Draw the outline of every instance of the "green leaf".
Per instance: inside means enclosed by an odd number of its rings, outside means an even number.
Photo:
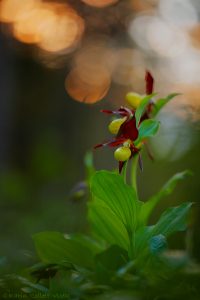
[[[129,235],[131,235],[138,226],[138,219],[142,203],[142,202],[138,201],[135,190],[130,186],[124,183],[122,176],[111,172],[105,171],[99,171],[92,177],[91,184],[91,190],[93,195],[103,202],[105,206],[109,208],[114,215],[123,223]]]
[[[63,271],[59,271],[57,275],[54,277],[49,279],[49,291],[48,298],[51,299],[60,299],[58,298],[67,299],[71,299],[70,294],[70,285],[72,288],[73,282],[72,284],[72,280],[70,280],[70,276],[67,272]],[[62,297],[61,295],[62,293]]]
[[[136,110],[135,114],[136,122],[136,123],[137,128],[140,122],[140,120],[146,108],[149,103],[149,102],[152,98],[153,97],[157,94],[155,93],[151,93],[153,94],[148,95],[142,99],[141,103],[140,104]]]
[[[175,174],[172,178],[170,178],[167,182],[156,195],[152,196],[146,203],[145,202],[141,209],[141,214],[140,218],[142,223],[145,224],[146,224],[153,210],[163,197],[164,197],[171,194],[175,188],[178,183],[179,182],[186,178],[187,176],[192,175],[192,172],[188,170]]]
[[[171,93],[173,94],[169,94],[167,97],[156,100],[158,101],[154,104],[154,108],[152,113],[152,117],[155,117],[162,108],[171,100],[175,97],[181,94],[179,93]]]
[[[112,245],[112,246],[108,248],[104,251],[96,256],[95,259],[95,281],[99,283],[109,285],[107,284],[112,284],[116,275],[116,271],[120,268],[125,264],[127,263],[128,259],[128,252],[116,245]]]
[[[138,195],[137,188],[137,171],[139,156],[139,154],[137,154],[132,157],[131,168],[131,183],[134,189],[135,189],[136,195]]]
[[[98,264],[100,263],[102,266],[109,270],[114,271],[115,271],[124,265],[128,262],[128,252],[116,245],[113,245],[107,249],[96,256],[96,259],[95,259]]]
[[[90,222],[92,226],[93,231],[95,234],[97,236],[108,242],[110,244],[116,244],[120,246],[125,249],[128,249],[129,242],[128,235],[126,229],[124,225],[118,217],[112,212],[110,208],[106,206],[103,202],[99,200],[95,197],[91,203],[89,204],[89,208],[88,217]]]
[[[140,124],[139,129],[139,134],[137,140],[135,142],[136,145],[142,141],[143,140],[150,137],[154,136],[157,132],[159,128],[159,121],[151,119],[147,119],[149,120],[145,120]]]
[[[132,260],[130,261],[126,264],[120,268],[118,270],[116,273],[117,276],[119,277],[123,277],[128,273],[132,271],[132,270],[135,266],[135,262],[136,261]]]
[[[79,243],[85,247],[89,248],[92,253],[94,256],[98,253],[102,251],[103,249],[102,245],[95,240],[88,236],[82,234],[76,233],[74,234],[70,234],[70,238]]]
[[[80,243],[72,239],[66,239],[62,233],[56,232],[39,232],[41,233],[33,234],[33,238],[38,255],[43,262],[48,263],[52,263],[61,264],[65,262],[69,262],[76,265],[87,268],[92,268],[93,264],[93,257],[92,253],[89,248],[85,247]]]
[[[134,240],[135,256],[137,257],[143,255],[147,252],[146,251],[149,245],[149,242],[152,236],[153,236],[152,231],[153,226],[141,226],[136,232]]]
[[[150,240],[153,236],[160,235],[160,234],[165,236],[166,237],[177,231],[182,231],[186,229],[187,221],[187,217],[190,209],[192,205],[192,203],[188,202],[186,202],[177,207],[168,208],[161,216],[159,220],[155,225],[149,226],[144,226],[139,228],[136,233],[134,243],[135,243],[136,255],[140,255],[144,252],[145,252]]]
[[[162,234],[166,236],[166,237],[177,231],[182,231],[186,229],[187,219],[188,213],[192,205],[192,203],[190,202],[186,202],[177,207],[168,208],[161,216],[159,220],[152,230],[153,235]]]
[[[167,242],[165,236],[161,234],[154,236],[150,239],[150,252],[153,254],[158,254],[164,250],[165,250],[167,246]]]

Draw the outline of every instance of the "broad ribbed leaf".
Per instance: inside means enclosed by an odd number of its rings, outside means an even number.
[[[159,220],[152,230],[153,234],[153,235],[162,234],[166,236],[166,237],[173,233],[177,231],[182,231],[186,229],[188,213],[192,205],[192,203],[188,202],[186,202],[177,207],[168,208],[161,216]]]
[[[192,205],[192,203],[188,202],[186,202],[177,207],[168,208],[161,216],[159,220],[155,225],[151,226],[144,226],[139,228],[136,233],[134,241],[135,244],[136,254],[138,254],[144,251],[148,246],[150,239],[154,236],[160,235],[160,234],[165,236],[166,237],[167,237],[173,233],[178,231],[182,231],[186,229],[187,221],[187,217],[190,209]]]
[[[62,233],[56,232],[41,232],[34,235],[33,234],[33,238],[38,255],[43,262],[48,263],[52,263],[61,264],[64,262],[69,262],[76,265],[87,268],[91,268],[93,265],[93,257],[92,253],[89,248],[85,247],[80,243],[71,239],[66,239]]]
[[[157,194],[152,197],[145,203],[144,204],[141,209],[141,214],[140,218],[142,223],[145,224],[146,224],[153,210],[163,197],[164,197],[171,194],[175,188],[177,184],[188,176],[192,174],[190,171],[186,170],[186,171],[175,174],[172,178],[170,178],[167,182],[161,189]]]
[[[92,226],[93,232],[98,236],[109,243],[110,244],[115,244],[120,246],[125,249],[128,249],[129,242],[128,235],[126,229],[124,225],[117,216],[113,213],[109,207],[105,206],[105,204],[101,201],[97,200],[97,198],[94,198],[92,202],[89,205],[89,210],[88,214],[89,220]]]
[[[93,239],[89,236],[84,235],[79,233],[74,233],[76,234],[70,234],[70,236],[69,237],[75,241],[76,241],[83,246],[89,248],[92,254],[92,255],[96,256],[95,255],[103,250],[105,250],[104,249],[101,244],[97,242],[97,241]]]
[[[91,188],[92,194],[103,202],[119,220],[123,223],[126,228],[129,235],[132,234],[138,225],[138,221],[140,210],[142,204],[137,198],[135,190],[130,186],[124,183],[122,176],[111,172],[105,171],[96,172],[91,181]]]
[[[102,266],[110,271],[116,271],[128,262],[128,255],[127,251],[116,245],[112,245],[104,251],[98,254],[95,258],[95,260],[97,264],[101,264]]]
[[[147,138],[154,136],[157,132],[159,128],[159,124],[160,124],[157,120],[149,119],[147,120],[145,120],[140,124],[139,129],[139,135],[135,143],[136,144],[140,143],[141,141]]]
[[[149,102],[152,98],[153,97],[157,94],[155,93],[151,93],[153,94],[148,95],[142,99],[141,103],[140,104],[136,110],[135,114],[136,122],[136,123],[137,128],[140,122],[140,120],[146,108],[149,103]]]
[[[153,117],[155,117],[162,108],[171,100],[175,97],[181,94],[179,93],[173,93],[169,95],[165,98],[158,99],[156,103],[154,104],[154,108],[152,114]]]
[[[137,257],[139,255],[143,255],[148,249],[150,239],[153,237],[152,230],[154,226],[142,226],[144,227],[140,227],[136,232],[134,240],[134,245],[133,245],[135,249],[135,256]]]

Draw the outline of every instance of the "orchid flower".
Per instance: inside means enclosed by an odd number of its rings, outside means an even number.
[[[101,112],[108,114],[117,116],[118,117],[111,122],[108,127],[109,131],[114,135],[114,138],[104,143],[98,144],[94,147],[96,148],[107,146],[112,147],[117,147],[114,153],[114,157],[119,163],[119,173],[121,173],[123,167],[126,161],[130,159],[135,155],[140,152],[143,142],[137,142],[138,140],[139,129],[137,125],[136,115],[136,111],[145,97],[152,94],[153,90],[154,80],[150,72],[146,71],[145,79],[146,83],[146,95],[140,95],[136,93],[128,93],[126,96],[126,100],[131,108],[129,108],[122,106],[117,110],[102,110]],[[150,118],[151,113],[154,103],[151,98],[148,103],[144,111],[141,116],[139,123],[145,120]],[[141,157],[139,156],[140,167],[142,166],[141,161]]]

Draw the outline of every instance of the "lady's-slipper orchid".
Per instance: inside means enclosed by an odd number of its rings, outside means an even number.
[[[137,142],[139,132],[138,127],[136,123],[136,117],[135,113],[137,109],[146,95],[144,96],[134,93],[128,93],[126,97],[127,102],[131,107],[131,109],[126,107],[121,106],[118,110],[110,111],[112,110],[102,110],[101,112],[108,114],[112,114],[118,117],[109,124],[108,128],[111,133],[115,135],[113,139],[109,141],[95,146],[95,149],[101,147],[105,146],[114,147],[119,147],[115,150],[114,155],[115,159],[119,162],[119,171],[120,173],[126,161],[130,159],[135,155],[140,152],[142,146],[144,142]],[[146,84],[146,94],[151,96],[153,89],[153,83],[154,81],[152,75],[147,71],[145,76]],[[150,100],[144,112],[142,113],[140,122],[144,120],[149,118],[153,102]],[[141,158],[140,160],[140,167],[141,165]]]
[[[154,80],[150,72],[148,71],[146,71],[145,79],[146,83],[146,95],[141,95],[137,93],[131,92],[127,93],[126,98],[127,103],[135,110],[136,110],[141,103],[145,96],[147,95],[151,95],[153,92],[154,84]],[[148,115],[152,110],[154,104],[152,100],[150,100],[146,110],[146,116],[148,119]],[[143,120],[145,116],[145,114],[144,113]]]

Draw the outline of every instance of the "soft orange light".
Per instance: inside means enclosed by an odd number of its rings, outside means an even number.
[[[65,86],[68,93],[72,98],[80,102],[89,103],[91,104],[97,102],[103,98],[107,93],[109,89],[111,81],[109,72],[104,67],[100,66],[93,68],[91,68],[90,73],[91,74],[87,74],[88,70],[81,70],[83,69],[77,67],[73,69],[72,70],[68,75],[65,82]]]
[[[174,111],[177,114],[183,117],[187,117],[187,119],[189,115],[194,120],[199,120],[200,118],[200,88],[198,84],[197,85],[193,84],[188,85],[188,84],[182,84],[178,85],[177,84],[176,90],[177,90],[181,91],[182,95],[181,95],[175,99],[172,103],[169,103],[168,107],[169,111],[170,109]],[[173,106],[174,103],[174,108]]]
[[[76,12],[69,6],[64,4],[60,4],[51,2],[36,2],[34,7],[20,6],[20,13],[18,13],[18,17],[13,20],[13,34],[15,38],[22,42],[30,44],[36,44],[43,50],[54,53],[61,51],[69,51],[77,44],[81,37],[84,29],[84,22],[82,18],[78,16]],[[15,0],[4,0],[7,1],[17,1]],[[10,8],[7,7],[8,13]],[[26,0],[31,1],[33,0]]]
[[[22,13],[30,11],[35,8],[37,7],[40,2],[39,0],[2,0],[0,3],[0,21],[3,22],[10,23],[14,22],[19,19]]]
[[[71,47],[75,46],[83,32],[84,27],[84,23],[82,19],[75,14],[74,14],[70,12],[68,14],[64,15],[58,15],[48,23],[48,26],[44,27],[41,33],[41,40],[38,46],[44,50],[51,52],[56,52],[64,50]]]
[[[55,16],[53,12],[49,10],[42,7],[38,7],[37,9],[32,9],[34,10],[27,11],[22,14],[20,19],[14,23],[13,30],[13,34],[15,38],[22,42],[30,44],[37,43],[41,42],[41,33],[43,29],[49,26],[50,22],[55,19]]]
[[[108,46],[108,42],[106,38],[104,37],[97,36],[93,36],[91,40],[87,41],[75,55],[74,58],[74,65],[79,67],[79,69],[87,69],[89,68],[88,74],[91,74],[91,68],[97,68],[99,64],[100,65],[104,67],[111,73],[112,73],[116,63],[116,53],[115,49]],[[90,80],[94,80],[91,77]]]
[[[50,20],[47,25],[42,28],[41,33],[41,40],[38,46],[42,49],[49,52],[70,51],[79,41],[83,33],[84,29],[84,20],[68,5],[48,2],[48,6],[50,11],[54,12],[55,17]]]
[[[136,12],[143,12],[153,10],[157,5],[159,1],[159,0],[144,1],[138,0],[131,0],[131,4],[133,8]]]
[[[99,8],[108,6],[118,2],[118,0],[81,0],[85,3],[91,6],[98,7],[99,7]]]

